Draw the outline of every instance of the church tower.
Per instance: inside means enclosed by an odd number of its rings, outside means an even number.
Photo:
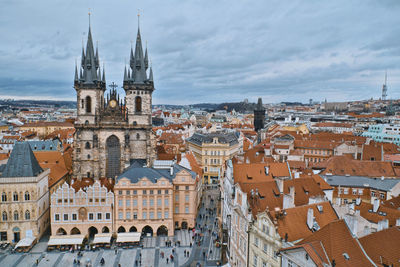
[[[111,88],[106,95],[106,83],[104,67],[100,72],[98,49],[94,50],[90,24],[89,29],[86,50],[82,49],[82,56],[80,68],[75,67],[74,87],[77,93],[77,118],[75,122],[75,132],[73,162],[73,177],[80,179],[87,177],[96,179],[103,178],[115,178],[134,162],[138,162],[143,165],[151,166],[155,158],[155,139],[152,129],[151,112],[152,94],[154,90],[151,67],[147,77],[148,61],[147,48],[144,57],[139,29],[134,57],[131,52],[131,70],[125,71],[123,85],[126,93],[126,97],[120,97],[116,90],[117,84],[111,83]]]
[[[259,130],[264,128],[265,112],[265,108],[263,107],[262,100],[261,98],[258,98],[258,102],[255,110],[254,111],[254,123],[255,131],[258,132]]]

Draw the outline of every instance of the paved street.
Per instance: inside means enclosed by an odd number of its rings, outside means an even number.
[[[217,262],[221,261],[221,249],[216,247],[214,241],[214,237],[212,236],[212,232],[219,233],[218,224],[215,224],[216,212],[213,212],[211,215],[208,211],[217,211],[217,207],[219,192],[218,188],[214,187],[209,187],[204,190],[203,198],[200,210],[199,211],[197,219],[197,225],[196,230],[199,230],[199,226],[204,230],[202,231],[203,237],[200,246],[194,246],[192,254],[189,261],[181,266],[188,267],[196,266],[197,263],[200,263],[202,267],[205,266],[217,266]]]
[[[215,222],[216,213],[214,209],[217,205],[219,192],[217,188],[209,188],[204,191],[203,201],[197,219],[196,233],[202,234],[201,243],[199,247],[196,242],[193,231],[183,230],[177,230],[174,237],[145,237],[143,240],[143,248],[127,249],[118,249],[116,254],[113,249],[90,251],[84,251],[82,256],[79,258],[82,266],[89,262],[94,266],[100,266],[101,257],[105,259],[105,267],[123,267],[127,266],[134,267],[137,261],[143,267],[170,266],[195,266],[199,262],[202,267],[207,266],[216,266],[217,262],[221,260],[221,253],[220,249],[215,247],[213,232],[218,234],[218,228]],[[34,246],[30,253],[19,253],[11,254],[0,250],[0,266],[11,267],[17,267],[36,266],[36,261],[39,260],[38,266],[42,267],[55,266],[78,266],[73,263],[77,256],[77,252],[46,252],[47,244],[48,239],[44,239]],[[166,247],[165,241],[172,240],[172,247]],[[180,246],[174,246],[176,241],[180,241]],[[174,260],[172,263],[170,255],[173,255]],[[189,257],[185,256],[185,251],[189,253]]]

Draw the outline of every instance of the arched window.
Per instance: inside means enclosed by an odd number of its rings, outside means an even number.
[[[81,107],[83,110],[84,106],[84,99],[82,99],[81,102]]]
[[[86,142],[85,147],[86,149],[90,149],[91,147],[89,142]]]
[[[26,210],[25,215],[25,220],[30,220],[30,214],[29,210]]]
[[[19,193],[15,192],[13,194],[13,201],[18,201],[18,194]]]
[[[2,219],[3,221],[7,221],[8,217],[7,219],[7,212],[5,211],[3,211],[2,215]]]
[[[137,96],[135,99],[135,111],[137,112],[141,112],[142,110],[142,101],[141,97]]]
[[[136,139],[140,140],[138,139],[140,139],[140,134],[138,132],[136,135]]]
[[[6,202],[7,200],[7,195],[4,191],[2,194],[2,202]]]
[[[14,211],[14,221],[18,221],[19,220],[19,216],[18,211]]]
[[[91,157],[88,153],[87,158],[88,159],[92,158]]]
[[[86,98],[86,111],[87,113],[91,113],[91,98],[92,97],[88,96]]]
[[[28,191],[26,191],[25,194],[25,201],[29,201],[30,199],[30,195]]]

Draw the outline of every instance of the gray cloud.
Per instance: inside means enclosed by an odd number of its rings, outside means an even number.
[[[153,103],[183,103],[236,101],[248,98],[254,101],[259,96],[265,97],[264,102],[322,100],[326,97],[329,101],[363,99],[379,96],[385,69],[389,74],[389,96],[395,98],[400,97],[397,89],[400,85],[400,34],[399,1],[300,1],[280,1],[276,0],[258,1],[159,1],[154,0],[135,2],[124,0],[112,4],[108,1],[36,1],[22,0],[18,1],[2,0],[0,12],[0,30],[2,37],[0,44],[0,97],[22,97],[75,99],[75,92],[72,86],[75,60],[80,58],[82,38],[86,39],[88,26],[87,9],[92,8],[92,28],[93,38],[98,41],[101,60],[105,63],[108,82],[122,83],[124,63],[129,56],[131,40],[135,40],[137,28],[137,9],[142,9],[141,30],[143,40],[147,40],[154,71],[156,89]]]

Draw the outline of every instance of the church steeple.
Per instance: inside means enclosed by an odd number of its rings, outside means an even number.
[[[81,68],[82,72],[82,77],[80,77],[80,82],[87,85],[92,84],[97,84],[97,82],[101,82],[101,75],[99,65],[99,57],[98,46],[96,46],[96,51],[94,48],[92,35],[91,30],[90,17],[89,13],[89,24],[88,35],[86,45],[86,49],[82,48]]]
[[[150,82],[150,72],[148,77],[147,71],[149,66],[149,57],[147,48],[147,44],[146,47],[145,52],[143,51],[141,33],[140,31],[139,20],[140,15],[138,13],[138,27],[136,39],[135,49],[131,46],[130,54],[129,67],[127,71],[127,76],[124,69],[124,82],[135,84],[146,84]]]

